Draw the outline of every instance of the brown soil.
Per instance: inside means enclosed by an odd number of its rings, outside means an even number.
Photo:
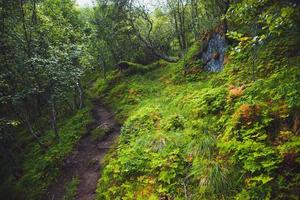
[[[75,200],[94,200],[96,195],[95,192],[98,180],[100,176],[101,162],[107,152],[112,146],[115,143],[120,131],[120,125],[116,121],[112,112],[104,106],[103,106],[99,100],[93,101],[94,107],[92,111],[92,115],[95,120],[87,127],[87,133],[79,142],[77,146],[71,156],[67,158],[63,167],[61,171],[61,174],[57,181],[49,189],[47,195],[47,199],[52,200],[60,200],[64,197],[66,184],[70,182],[73,177],[79,177],[80,181],[77,191],[77,194]],[[97,141],[94,140],[89,132],[99,126],[104,126],[102,125],[110,127],[110,132],[103,138]]]

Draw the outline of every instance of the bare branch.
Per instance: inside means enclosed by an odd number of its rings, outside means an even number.
[[[153,23],[145,9],[141,7],[137,8],[133,6],[133,2],[132,0],[129,4],[129,16],[127,19],[128,22],[131,27],[141,42],[149,49],[150,49],[153,54],[158,57],[169,62],[176,62],[179,60],[178,58],[169,56],[165,54],[158,50],[158,49],[154,44],[151,38],[151,34],[153,30]],[[149,28],[147,32],[146,38],[145,38],[137,27],[136,25],[136,21],[140,18],[144,20],[149,24]]]

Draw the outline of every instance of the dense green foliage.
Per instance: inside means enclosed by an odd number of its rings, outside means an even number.
[[[97,199],[129,200],[134,199],[170,199],[174,200],[189,199],[298,199],[300,184],[300,65],[300,12],[299,3],[295,0],[278,1],[274,0],[169,0],[152,9],[137,0],[97,0],[93,8],[80,8],[71,0],[42,0],[12,1],[0,0],[0,153],[1,199],[46,199],[45,192],[59,177],[66,158],[71,154],[79,140],[87,132],[86,127],[92,121],[90,100],[101,97],[101,101],[112,108],[122,125],[121,134],[117,144],[106,157],[97,188]],[[77,174],[65,187],[64,199],[74,199],[81,179]],[[95,143],[111,132],[111,127],[99,126],[89,131]],[[212,61],[219,61],[221,68],[212,72],[205,66]],[[224,60],[218,49],[226,49]],[[212,57],[204,60],[208,53]]]
[[[52,132],[47,133],[44,137],[41,138],[43,143],[49,146],[46,153],[39,145],[34,145],[26,155],[25,161],[22,168],[23,170],[23,175],[16,185],[17,193],[13,193],[11,190],[10,185],[3,185],[3,191],[1,191],[1,195],[8,195],[2,198],[13,198],[24,199],[26,196],[26,199],[38,199],[44,194],[46,190],[59,174],[59,170],[62,165],[64,160],[66,156],[70,154],[74,148],[74,146],[85,132],[86,125],[91,122],[91,118],[89,114],[89,108],[85,108],[77,113],[76,115],[67,121],[63,121],[61,125],[59,126],[61,134],[60,143],[53,143],[54,133]]]
[[[80,18],[80,10],[72,0],[54,1],[50,0],[38,1],[12,1],[0,0],[0,7],[0,92],[0,133],[1,173],[0,199],[39,199],[45,192],[50,183],[59,175],[59,170],[66,156],[71,153],[75,144],[85,132],[85,128],[90,119],[88,108],[78,111],[83,108],[83,88],[81,84],[82,75],[88,70],[89,60],[84,54],[87,46],[83,43],[87,39],[86,35],[82,30],[85,26],[85,20]]]
[[[300,43],[297,22],[299,10],[294,3],[272,3],[272,1],[243,1],[231,6],[227,19],[234,32],[227,33],[234,43],[228,53],[224,71],[215,74],[201,71],[201,63],[193,55],[201,51],[201,44],[195,45],[183,60],[175,64],[162,65],[158,63],[155,69],[139,75],[136,71],[115,73],[106,81],[110,84],[97,80],[93,91],[100,94],[104,91],[108,92],[105,99],[115,110],[119,118],[124,121],[118,149],[110,154],[98,186],[98,199],[234,199],[297,199],[299,184],[299,119],[300,85],[299,56],[298,47]],[[186,62],[199,67],[201,72],[184,76],[183,71]],[[262,29],[249,30],[256,22]],[[257,7],[260,13],[255,13],[252,7]]]
[[[89,114],[89,108],[85,108],[77,113],[77,114],[66,122],[60,129],[61,134],[60,143],[51,145],[51,149],[50,147],[45,154],[39,146],[35,146],[27,156],[23,169],[23,177],[19,181],[17,187],[19,188],[20,192],[24,196],[29,199],[38,199],[42,193],[44,194],[49,185],[59,174],[59,170],[66,156],[70,154],[74,148],[74,146],[83,135],[86,131],[86,126],[91,122],[91,118]],[[53,138],[53,133],[51,134],[47,134],[47,138],[43,138],[44,143],[51,142],[51,135]]]

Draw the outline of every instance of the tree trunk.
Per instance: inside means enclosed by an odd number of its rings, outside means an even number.
[[[36,141],[38,143],[42,150],[45,150],[45,147],[40,140],[40,139],[37,135],[33,129],[29,120],[27,116],[26,115],[25,113],[24,116],[16,110],[14,109],[15,112],[18,117],[19,117],[23,124],[25,124],[28,130],[31,135]]]
[[[185,29],[185,6],[182,0],[178,0],[178,12],[180,24],[180,34],[182,45],[182,51],[185,51],[187,47],[186,37],[185,34],[186,36]]]
[[[176,12],[174,12],[173,16],[174,18],[175,28],[178,42],[181,50],[183,49],[182,41],[181,38],[180,31],[178,23],[177,16]]]
[[[106,62],[104,56],[103,57],[102,53],[100,53],[100,58],[102,67],[101,68],[103,75],[103,77],[106,81]]]
[[[23,0],[20,0],[20,6],[22,18],[22,25],[24,33],[24,36],[26,41],[26,45],[27,45],[25,49],[25,51],[30,59],[32,57],[31,50],[31,38],[29,36],[26,25],[26,20],[24,6]]]
[[[77,91],[77,87],[74,87],[74,97],[73,95],[74,103],[74,109],[72,109],[76,111],[78,108],[78,104]]]
[[[68,113],[68,111],[72,113],[74,112],[74,106],[71,104],[73,103],[71,103],[67,100],[65,100],[65,102],[69,109],[65,109],[67,110]]]
[[[37,20],[36,7],[36,0],[33,0],[32,4],[33,3],[32,18],[32,24],[36,25],[37,24]]]
[[[139,17],[143,17],[149,24],[150,28],[149,27],[148,33],[146,37],[144,37],[141,33],[136,27],[134,21],[135,17],[130,17],[127,19],[130,25],[143,45],[150,50],[151,50],[152,53],[159,58],[160,58],[168,62],[176,62],[180,59],[173,57],[171,57],[161,52],[160,51],[160,50],[156,48],[152,41],[150,36],[153,29],[153,23],[146,12],[145,11],[141,11],[143,12],[139,15]]]
[[[52,120],[51,119],[52,124],[52,128],[54,132],[55,136],[55,139],[58,143],[60,138],[59,136],[59,133],[57,125],[57,117],[55,105],[54,101],[52,98],[51,104]]]
[[[165,54],[161,53],[154,47],[148,42],[145,40],[140,36],[138,36],[144,45],[149,49],[150,49],[153,54],[159,58],[160,58],[168,62],[170,62],[174,63],[178,61],[179,59],[175,57],[171,57]]]
[[[81,84],[80,85],[80,80],[77,80],[76,85],[78,93],[79,103],[79,109],[82,109],[83,107],[83,92]]]
[[[225,0],[225,7],[224,14],[225,16],[230,6],[230,0]],[[228,24],[226,16],[224,19],[224,23],[223,21],[224,25],[224,34],[226,34],[228,30]]]
[[[28,130],[33,137],[37,142],[42,149],[46,149],[45,148],[41,141],[40,140],[40,139],[34,131],[31,125],[31,124],[27,118],[26,117],[25,122],[27,126]]]
[[[191,11],[192,21],[194,36],[195,42],[199,37],[199,26],[198,11],[198,6],[197,1],[193,0],[191,0]]]

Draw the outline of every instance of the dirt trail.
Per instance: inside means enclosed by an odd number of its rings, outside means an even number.
[[[104,107],[98,99],[93,102],[94,106],[92,113],[94,120],[88,127],[87,134],[79,142],[74,152],[66,161],[61,173],[61,175],[55,184],[48,189],[47,199],[52,200],[60,200],[64,197],[66,184],[70,182],[73,177],[79,177],[80,181],[77,191],[76,200],[94,200],[96,195],[95,192],[98,180],[100,176],[100,170],[101,166],[100,162],[103,158],[107,152],[115,142],[120,131],[120,125],[116,121],[112,112],[108,110],[105,106]],[[99,141],[94,141],[92,137],[89,132],[99,126],[103,125],[111,127],[111,131],[107,135],[107,136]]]

